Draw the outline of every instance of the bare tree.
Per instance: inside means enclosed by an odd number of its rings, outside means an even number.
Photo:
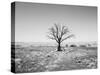
[[[49,33],[48,37],[53,40],[55,40],[58,44],[58,49],[56,50],[61,51],[62,51],[61,48],[61,44],[63,41],[68,39],[69,38],[73,37],[75,35],[71,34],[68,33],[70,33],[67,27],[66,26],[62,26],[58,24],[54,24],[54,26],[50,28],[49,29]]]

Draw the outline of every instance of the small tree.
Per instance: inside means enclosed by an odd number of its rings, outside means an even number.
[[[56,50],[61,51],[62,51],[61,48],[61,44],[63,41],[68,39],[69,38],[73,37],[75,35],[71,34],[68,33],[70,33],[67,27],[66,26],[62,26],[57,24],[54,24],[54,26],[50,28],[49,29],[49,33],[48,37],[53,40],[55,40],[58,44],[58,49]]]

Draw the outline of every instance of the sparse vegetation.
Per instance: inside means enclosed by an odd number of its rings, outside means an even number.
[[[41,46],[34,47],[36,46],[32,46],[32,48],[28,47],[24,47],[26,48],[19,46],[18,45],[18,49],[16,46],[15,52],[15,56],[16,57],[12,57],[12,63],[15,63],[15,70],[17,73],[30,72],[37,72],[52,71],[70,70],[77,69],[88,69],[97,68],[97,48],[95,47],[96,48],[92,47],[90,48],[89,46],[89,48],[87,47],[86,49],[86,46],[84,49],[79,47],[70,49],[69,47],[64,50],[66,51],[60,51],[62,52],[56,51],[56,47],[54,47],[50,46],[50,47],[43,46],[39,47]],[[12,51],[12,56],[13,56],[13,52]],[[87,49],[87,48],[88,48],[88,52]]]

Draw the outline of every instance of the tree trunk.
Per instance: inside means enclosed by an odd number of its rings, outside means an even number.
[[[58,44],[58,51],[62,51],[61,48],[61,46],[59,42]]]

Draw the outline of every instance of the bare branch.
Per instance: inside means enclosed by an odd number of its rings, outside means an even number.
[[[72,35],[74,34],[70,35],[62,39],[61,42],[62,42],[67,39],[73,37],[75,35]]]
[[[47,35],[48,38],[56,41],[57,42],[58,42],[57,38],[53,36]]]
[[[58,38],[59,29],[57,25],[58,24],[55,24],[56,32],[56,37]]]

